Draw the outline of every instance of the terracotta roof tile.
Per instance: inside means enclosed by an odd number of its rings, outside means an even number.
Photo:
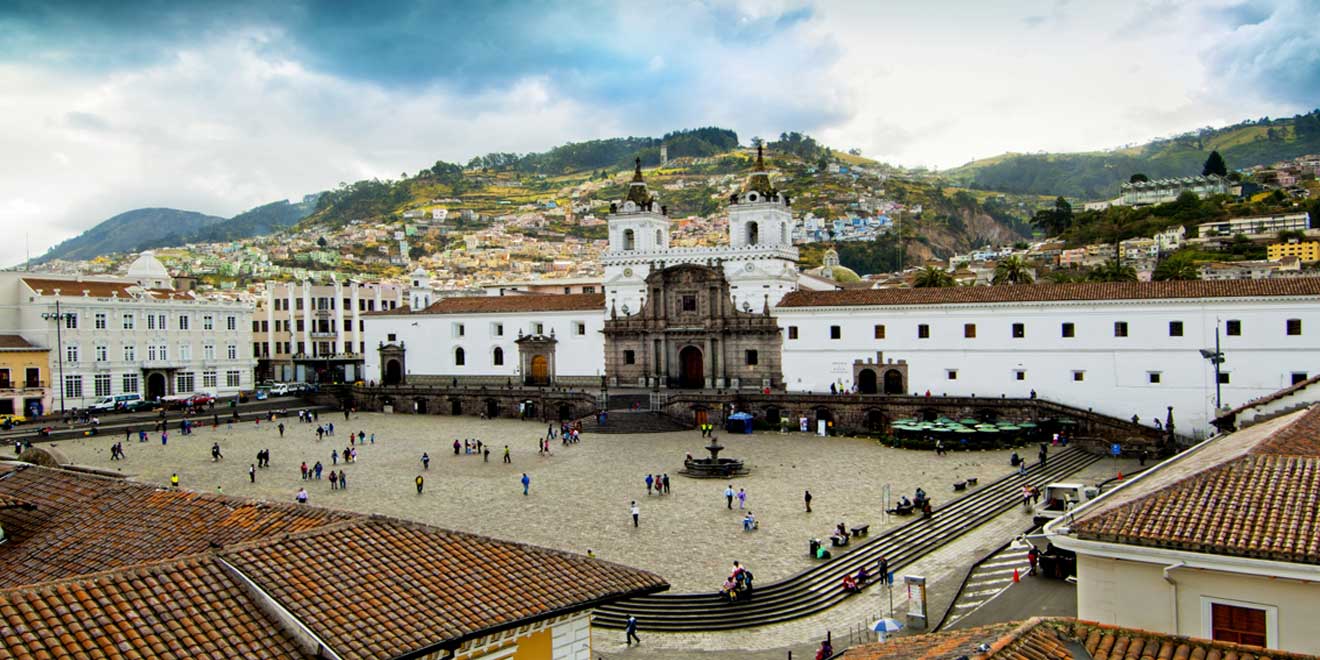
[[[1314,405],[1288,425],[1264,439],[1251,449],[1249,453],[1320,457],[1320,405]]]
[[[216,560],[202,555],[186,559],[15,589],[0,590],[0,659],[57,658],[198,658],[220,660],[235,658],[306,658],[292,638],[263,616],[258,606]]]
[[[662,590],[668,585],[654,574],[572,554],[394,520],[374,518],[298,534],[276,543],[257,544],[225,551],[224,558],[256,582],[337,651],[359,658],[386,658],[442,641],[466,639],[491,628],[565,609],[581,609],[595,601],[610,600]],[[333,576],[333,598],[307,597],[317,592],[328,576]],[[353,603],[352,617],[344,616],[344,603]]]
[[[975,628],[922,635],[895,637],[883,643],[864,645],[850,649],[843,655],[843,660],[952,660],[964,656],[974,660],[1075,660],[1073,645],[1082,646],[1094,660],[1144,660],[1148,658],[1243,660],[1316,660],[1317,656],[1270,650],[1230,643],[1178,636],[1062,618],[1037,618],[1018,623],[996,624]],[[987,652],[976,651],[982,642],[990,648]]]
[[[16,334],[0,334],[0,349],[8,349],[37,348],[21,336]]]
[[[497,296],[477,296],[445,298],[420,311],[413,311],[404,306],[385,312],[377,312],[373,315],[382,316],[417,314],[465,314],[543,312],[568,311],[603,311],[605,304],[604,293],[590,294],[544,294]]]
[[[936,288],[876,289],[832,291],[797,291],[787,294],[777,306],[784,308],[836,306],[864,306],[1041,302],[1254,297],[1301,296],[1320,296],[1320,277],[1288,278],[1253,280],[1136,282],[1045,284],[1002,286],[967,286]]]
[[[90,297],[110,297],[115,294],[121,297],[131,297],[130,289],[135,284],[119,281],[84,280],[23,277],[23,282],[34,291],[41,290],[44,295],[54,295],[54,289],[60,289],[60,296],[82,296],[85,289]]]
[[[1216,419],[1237,415],[1246,410],[1282,399],[1306,388],[1320,381],[1320,373],[1290,386],[1276,391],[1272,393],[1252,400],[1228,411],[1217,414]]]

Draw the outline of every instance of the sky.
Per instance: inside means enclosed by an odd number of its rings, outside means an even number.
[[[1288,116],[1320,106],[1320,0],[1105,0],[969,0],[818,2],[795,0],[715,0],[655,2],[432,2],[420,0],[308,2],[153,0],[6,0],[0,3],[0,203],[0,265],[13,265],[126,209],[165,206],[224,216],[364,178],[396,178],[443,160],[459,163],[486,152],[536,152],[570,141],[665,132],[710,125],[735,129],[743,142],[799,130],[836,149],[859,149],[868,157],[900,165],[945,168],[998,153],[1103,149],[1262,116]]]

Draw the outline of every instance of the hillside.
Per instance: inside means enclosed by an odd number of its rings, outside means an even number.
[[[1249,120],[1224,128],[1208,128],[1136,146],[1104,152],[1041,154],[1007,154],[972,162],[941,174],[962,185],[979,189],[1021,194],[1059,195],[1082,200],[1108,199],[1118,195],[1120,185],[1135,173],[1143,173],[1152,178],[1200,175],[1202,165],[1211,151],[1218,150],[1232,169],[1263,165],[1311,153],[1320,153],[1320,109],[1290,118]]]
[[[182,245],[186,236],[224,222],[224,218],[188,211],[166,208],[142,208],[121,213],[100,223],[76,237],[67,240],[53,247],[45,254],[32,261],[38,264],[54,259],[83,260],[118,252],[134,252],[157,247]]]

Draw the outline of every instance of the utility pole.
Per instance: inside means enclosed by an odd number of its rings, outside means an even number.
[[[1215,344],[1213,350],[1205,349],[1200,349],[1200,353],[1202,357],[1208,360],[1213,364],[1215,372],[1216,398],[1216,412],[1222,408],[1222,384],[1221,365],[1226,361],[1220,345],[1219,321],[1217,318],[1215,328]]]
[[[59,379],[58,385],[60,394],[60,411],[62,416],[65,412],[65,389],[63,369],[64,358],[62,346],[62,326],[68,318],[74,317],[74,313],[61,313],[60,308],[60,302],[57,298],[54,313],[44,312],[40,315],[43,319],[48,321],[52,320],[56,321],[57,339],[57,360]]]

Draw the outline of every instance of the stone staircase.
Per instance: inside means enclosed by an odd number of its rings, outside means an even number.
[[[637,433],[659,433],[692,430],[691,426],[682,423],[664,414],[647,411],[612,410],[607,413],[605,423],[600,424],[595,416],[582,419],[582,431],[585,435],[589,433],[608,434]]]

